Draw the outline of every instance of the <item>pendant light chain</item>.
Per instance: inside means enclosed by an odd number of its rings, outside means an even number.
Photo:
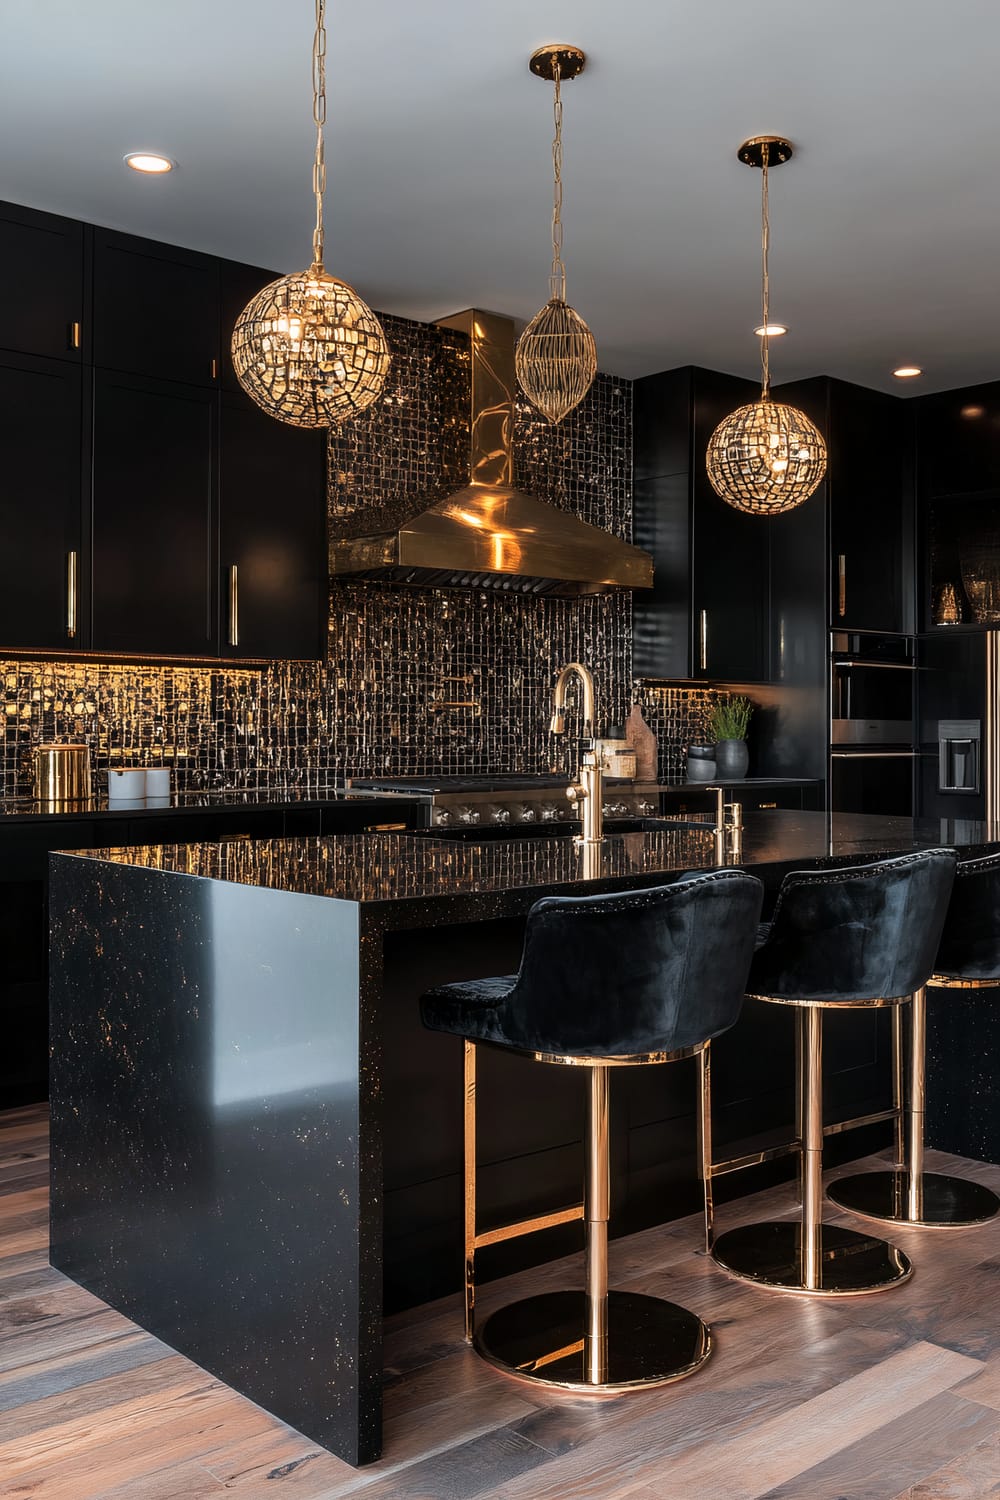
[[[768,176],[769,154],[769,145],[765,142],[762,149],[762,324],[763,330],[761,338],[762,386],[762,400],[768,401],[770,392],[769,351],[769,259],[770,237]]]
[[[553,63],[554,97],[553,115],[554,119],[554,134],[552,152],[554,187],[552,227],[552,242],[553,256],[550,277],[550,298],[563,302],[566,298],[566,274],[562,254],[563,239],[562,208],[563,191],[562,184],[562,131],[563,109],[561,95],[561,72],[558,58]]]
[[[312,54],[313,117],[316,128],[316,146],[312,177],[316,214],[313,238],[313,260],[315,266],[322,268],[324,257],[323,201],[326,184],[324,129],[326,121],[326,58],[327,40],[325,22],[326,0],[316,0],[316,25]]]

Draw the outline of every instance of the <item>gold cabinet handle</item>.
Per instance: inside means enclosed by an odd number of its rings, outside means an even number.
[[[228,644],[235,647],[239,645],[239,599],[238,566],[234,564],[229,567],[229,611]]]
[[[67,592],[66,633],[68,638],[74,638],[77,630],[78,570],[78,554],[75,550],[69,552],[67,556]]]
[[[211,361],[211,377],[213,380],[217,378],[218,372],[217,359],[213,358]]]
[[[81,325],[79,321],[72,321],[68,327],[68,347],[74,350],[79,349],[81,344]]]
[[[838,554],[838,617],[843,618],[846,614],[846,554]]]
[[[707,670],[708,632],[708,613],[706,609],[702,609],[699,613],[699,666],[701,670]]]

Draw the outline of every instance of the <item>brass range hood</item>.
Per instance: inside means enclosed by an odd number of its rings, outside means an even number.
[[[331,575],[414,586],[486,589],[528,596],[549,595],[576,596],[652,586],[652,559],[647,553],[513,486],[514,368],[514,324],[510,318],[469,310],[437,325],[468,333],[471,342],[472,406],[470,429],[470,484],[437,501],[397,530],[330,540]]]

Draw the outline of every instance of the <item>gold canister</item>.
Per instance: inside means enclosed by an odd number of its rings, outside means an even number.
[[[87,744],[53,744],[37,746],[35,751],[33,792],[35,801],[52,809],[89,804],[92,795],[91,784],[90,751]]]

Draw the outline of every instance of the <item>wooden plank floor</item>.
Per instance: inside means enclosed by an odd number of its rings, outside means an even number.
[[[472,1500],[848,1500],[969,1500],[1000,1495],[1000,1221],[977,1229],[897,1232],[894,1236],[918,1267],[911,1282],[886,1294],[827,1302],[754,1290],[729,1279],[698,1251],[698,1224],[687,1219],[612,1244],[613,1283],[680,1301],[713,1322],[717,1351],[702,1373],[666,1390],[612,1400],[573,1400],[535,1392],[487,1368],[461,1342],[457,1298],[415,1310],[392,1320],[386,1342],[386,1457],[371,1469],[353,1470],[251,1404],[50,1268],[46,1259],[47,1145],[45,1112],[30,1108],[0,1116],[0,1496],[49,1500],[286,1500]],[[483,1311],[527,1290],[567,1284],[577,1269],[561,1262],[483,1289]],[[794,1211],[790,1192],[782,1188],[723,1209],[725,1223]],[[930,1164],[1000,1187],[1000,1169],[931,1153]]]

